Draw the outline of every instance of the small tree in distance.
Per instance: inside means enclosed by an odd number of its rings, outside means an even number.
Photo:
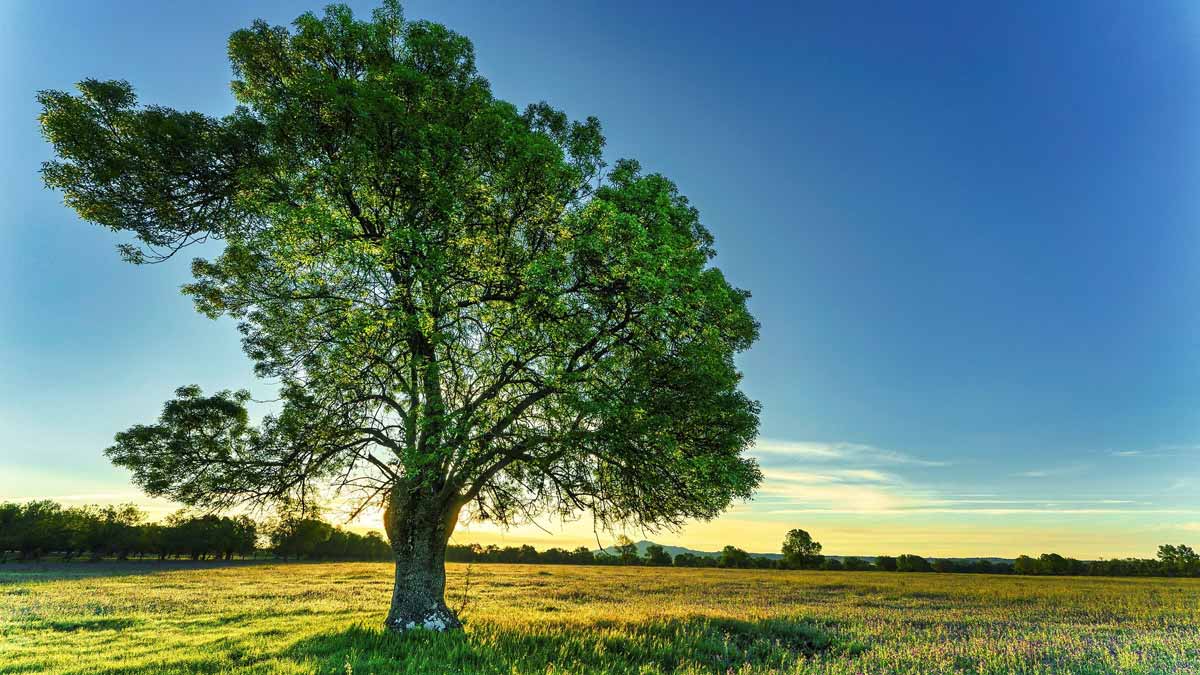
[[[933,567],[925,557],[914,554],[904,554],[896,557],[896,571],[903,572],[933,572]]]
[[[851,556],[843,559],[843,565],[846,570],[851,571],[862,571],[870,569],[871,567],[870,563],[861,559],[861,558]]]
[[[820,566],[822,559],[821,553],[822,545],[818,542],[814,541],[807,531],[800,529],[791,529],[786,536],[782,548],[784,566],[794,569],[814,568]]]
[[[667,552],[663,546],[657,544],[653,544],[647,547],[645,556],[647,565],[654,566],[671,566],[673,562],[671,554]]]
[[[1157,556],[1162,565],[1164,573],[1170,575],[1193,576],[1200,572],[1200,556],[1190,546],[1182,545],[1159,545]]]
[[[743,568],[751,566],[751,561],[750,556],[747,551],[731,545],[727,545],[723,549],[721,553],[719,565],[722,567],[733,568]]]
[[[635,565],[641,562],[638,552],[638,546],[627,536],[623,534],[618,536],[615,546],[616,552],[620,563],[626,565]]]

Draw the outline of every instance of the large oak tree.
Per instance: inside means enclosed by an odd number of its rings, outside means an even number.
[[[742,454],[756,434],[758,406],[741,392],[733,355],[751,344],[758,332],[742,292],[712,266],[713,238],[673,183],[625,159],[606,169],[598,121],[574,122],[544,103],[520,110],[494,97],[475,67],[471,42],[438,24],[405,20],[397,3],[388,3],[363,22],[341,5],[297,18],[291,30],[257,21],[228,40],[238,108],[223,118],[139,104],[127,82],[84,80],[75,93],[42,91],[42,129],[58,155],[43,167],[44,178],[85,219],[132,236],[119,250],[132,263],[162,262],[197,241],[221,240],[220,255],[192,262],[194,281],[183,288],[204,315],[235,317],[258,375],[280,383],[282,406],[255,425],[248,416],[246,392],[204,393],[194,386],[180,388],[156,422],[122,431],[106,453],[150,493],[209,508],[310,498],[322,490],[384,507],[383,523],[396,557],[395,590],[386,625],[395,630],[460,626],[444,601],[444,550],[456,522],[474,517],[508,524],[540,516],[571,518],[589,511],[601,526],[677,527],[688,519],[711,519],[759,484],[758,466]]]

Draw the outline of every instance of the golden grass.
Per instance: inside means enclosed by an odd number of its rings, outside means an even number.
[[[0,673],[305,673],[640,673],[939,673],[1035,673],[1053,675],[1096,673],[1200,673],[1200,580],[1005,577],[973,575],[482,565],[472,567],[466,634],[390,636],[380,629],[390,591],[391,566],[377,563],[272,564],[195,567],[169,564],[7,566],[0,567]],[[450,565],[450,604],[459,604],[466,565]]]

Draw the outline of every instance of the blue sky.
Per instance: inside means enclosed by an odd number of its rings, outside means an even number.
[[[764,404],[759,455],[769,477],[759,497],[717,521],[654,537],[668,543],[775,550],[788,527],[806,527],[834,553],[1011,554],[1052,550],[1082,556],[1152,554],[1155,543],[1200,539],[1200,8],[1191,2],[1085,2],[1028,3],[790,3],[669,8],[657,3],[406,3],[408,16],[440,21],[474,39],[480,68],[499,96],[520,104],[544,99],[578,117],[597,115],[606,126],[609,158],[631,156],[678,181],[717,237],[718,263],[735,283],[751,290],[763,338],[742,360],[746,389]],[[138,499],[135,487],[100,454],[115,432],[151,418],[176,386],[196,382],[208,389],[248,387],[265,398],[271,390],[254,381],[231,324],[200,318],[176,289],[186,280],[186,262],[135,269],[117,260],[115,235],[79,221],[37,177],[49,150],[36,131],[34,93],[89,77],[129,79],[144,101],[221,115],[232,107],[224,39],[256,17],[285,24],[315,2],[77,3],[11,1],[0,4],[0,399],[0,498],[101,502]],[[503,534],[475,527],[458,538],[544,542],[549,535],[529,528]],[[554,534],[571,541],[591,538],[591,527],[575,523]]]

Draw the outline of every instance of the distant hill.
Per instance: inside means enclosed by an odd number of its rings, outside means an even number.
[[[720,557],[721,551],[702,551],[679,546],[662,545],[665,551],[674,557],[682,553],[688,553],[701,557]],[[940,558],[959,563],[970,563],[984,560],[994,563],[1002,563],[1011,564],[1013,559],[997,557],[965,557],[961,558]],[[868,562],[874,563],[876,556],[861,555],[857,556],[835,555],[828,555],[824,557],[842,560],[849,557],[855,557]],[[656,543],[643,539],[635,543],[639,556],[644,556],[648,547]],[[750,552],[752,556],[773,559],[782,559],[782,553],[760,553]],[[605,553],[611,555],[618,555],[618,550],[614,546],[601,549],[593,550],[593,553]],[[926,557],[931,561],[940,559],[935,557]]]

